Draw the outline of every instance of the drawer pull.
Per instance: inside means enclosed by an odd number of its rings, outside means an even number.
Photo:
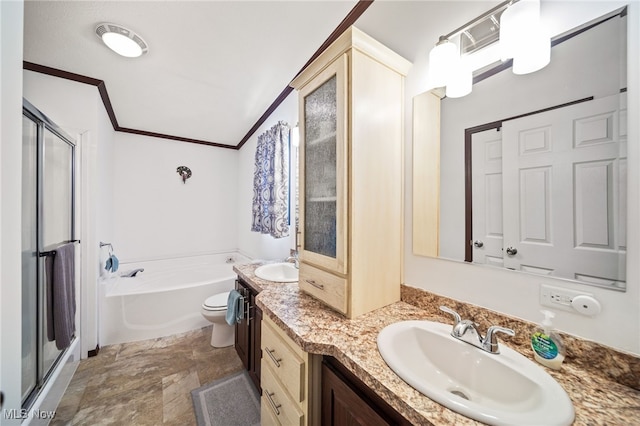
[[[279,363],[283,360],[280,358],[276,358],[274,354],[275,352],[275,350],[269,349],[269,348],[265,346],[265,351],[266,349],[267,353],[272,360],[278,368],[279,368],[281,364]]]
[[[276,415],[280,415],[279,407],[280,408],[281,408],[281,404],[276,404],[276,402],[271,397],[275,395],[275,393],[271,393],[267,390],[265,388],[265,393],[267,398],[269,402],[276,414]]]
[[[311,285],[319,289],[324,290],[324,285],[320,283],[317,283],[315,280],[305,279],[306,282]]]

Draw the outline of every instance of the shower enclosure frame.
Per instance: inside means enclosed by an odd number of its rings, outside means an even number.
[[[43,223],[45,219],[44,203],[45,189],[46,158],[45,135],[47,131],[61,141],[67,144],[70,149],[69,170],[70,187],[66,188],[70,191],[69,198],[69,230],[68,241],[76,241],[76,141],[30,102],[23,98],[23,116],[35,124],[36,135],[35,148],[35,218],[33,216],[26,218],[23,211],[23,233],[26,226],[30,226],[35,219],[35,253],[30,253],[35,259],[35,291],[36,295],[35,342],[36,357],[35,364],[35,376],[31,374],[28,386],[23,383],[22,394],[22,408],[27,409],[34,403],[67,352],[69,348],[59,350],[51,362],[44,359],[45,346],[47,339],[46,333],[45,312],[46,289],[45,284],[45,251],[52,247],[45,247],[45,241],[43,233]],[[26,369],[23,351],[22,370]],[[25,319],[23,314],[22,326],[24,334]],[[23,295],[25,282],[23,277]],[[23,133],[23,147],[25,136]],[[78,337],[76,332],[74,340]],[[23,270],[25,260],[23,258]],[[25,173],[23,169],[23,179]]]

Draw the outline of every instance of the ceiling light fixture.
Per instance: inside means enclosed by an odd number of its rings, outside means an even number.
[[[95,32],[98,37],[112,50],[122,56],[129,57],[138,57],[148,52],[148,44],[137,34],[133,31],[120,25],[111,23],[101,23],[96,27]]]

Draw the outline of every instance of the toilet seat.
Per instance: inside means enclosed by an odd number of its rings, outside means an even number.
[[[227,309],[227,302],[230,292],[225,292],[223,293],[219,293],[209,297],[205,301],[202,306],[202,308],[208,311],[223,311]]]

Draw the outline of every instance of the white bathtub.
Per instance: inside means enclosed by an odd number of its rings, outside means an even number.
[[[236,252],[225,253],[121,264],[117,273],[112,277],[100,280],[99,342],[101,346],[167,336],[200,328],[211,324],[200,314],[201,305],[208,296],[233,289],[236,276],[232,268],[235,263],[247,263],[250,259]],[[138,268],[145,268],[135,277],[121,277],[119,275]]]

